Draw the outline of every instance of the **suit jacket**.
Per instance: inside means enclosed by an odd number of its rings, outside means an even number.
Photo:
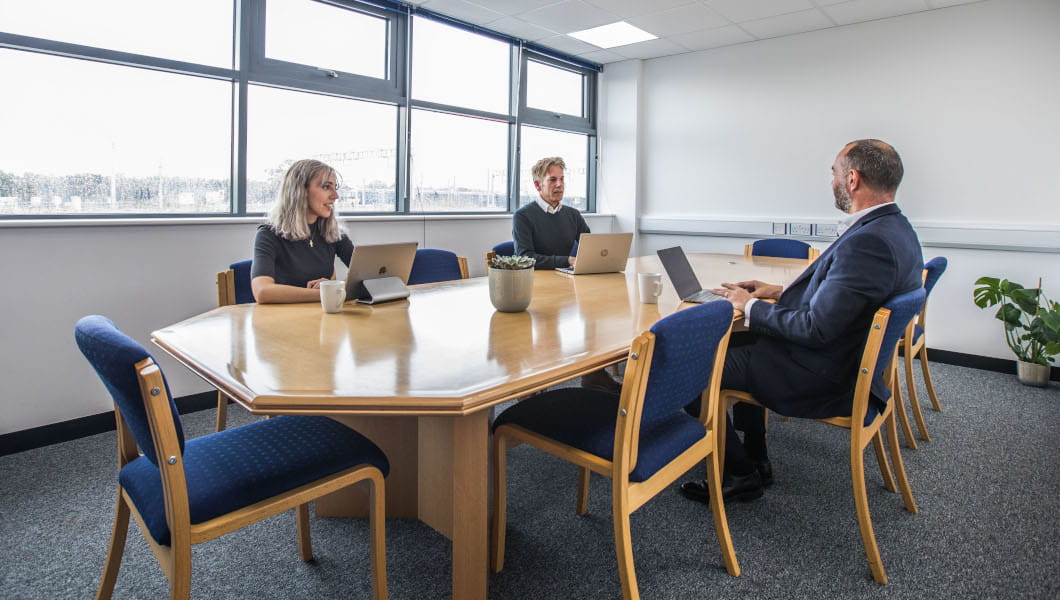
[[[917,235],[896,204],[891,203],[870,212],[857,221],[786,288],[776,303],[755,302],[750,311],[750,330],[759,335],[748,366],[749,391],[763,404],[780,414],[817,418],[850,415],[858,367],[873,314],[890,297],[922,287],[923,258]],[[873,402],[881,409],[891,393],[882,382],[874,381],[872,387]]]

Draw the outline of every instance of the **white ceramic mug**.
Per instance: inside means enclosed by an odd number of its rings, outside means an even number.
[[[325,313],[338,313],[342,311],[342,307],[346,298],[345,281],[329,280],[320,283],[319,288],[321,305]]]
[[[642,272],[638,274],[638,287],[640,300],[642,303],[657,304],[658,298],[662,292],[662,284],[661,273]]]

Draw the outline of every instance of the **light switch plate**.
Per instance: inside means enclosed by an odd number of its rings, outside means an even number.
[[[773,222],[772,227],[773,231],[771,232],[775,235],[783,235],[787,233],[786,228],[786,223],[779,223]]]

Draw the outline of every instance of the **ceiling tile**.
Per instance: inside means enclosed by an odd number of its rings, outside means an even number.
[[[925,0],[852,0],[844,3],[821,8],[839,24],[843,25],[891,17],[929,9]]]
[[[653,0],[649,2],[642,0],[584,0],[588,3],[610,12],[623,19],[654,12],[666,10],[680,6],[692,4],[696,0]]]
[[[490,29],[522,39],[532,41],[540,40],[544,38],[556,36],[558,32],[552,31],[524,21],[516,17],[507,17],[489,24]]]
[[[927,0],[929,6],[936,8],[940,8],[964,4],[979,2],[983,0]]]
[[[625,60],[628,58],[607,50],[598,50],[596,51],[578,55],[580,57],[584,59],[602,64],[617,62]]]
[[[546,6],[550,4],[554,4],[557,0],[467,0],[470,2],[493,11],[508,15],[515,15]]]
[[[535,42],[544,46],[569,54],[579,54],[597,51],[602,49],[596,46],[571,37],[567,35],[558,35],[552,37],[541,39]]]
[[[722,17],[703,4],[696,3],[668,10],[651,13],[628,19],[629,23],[659,37],[666,37],[678,34],[720,27],[732,24],[728,20]]]
[[[811,9],[762,19],[744,22],[740,24],[743,29],[759,39],[764,39],[822,29],[834,26],[834,22],[818,9]]]
[[[474,24],[487,24],[503,18],[502,14],[463,0],[429,0],[421,6],[432,11]]]
[[[567,0],[522,14],[521,19],[548,29],[565,33],[587,29],[615,22],[614,15],[579,0]]]
[[[695,51],[731,45],[755,40],[755,38],[738,26],[733,25],[726,27],[678,35],[672,39],[691,50]]]
[[[685,53],[687,53],[688,49],[678,44],[666,39],[655,39],[622,46],[610,49],[610,50],[627,58],[633,58],[646,59]]]
[[[706,4],[725,17],[737,23],[745,21],[765,18],[777,15],[815,8],[809,0],[705,0]]]

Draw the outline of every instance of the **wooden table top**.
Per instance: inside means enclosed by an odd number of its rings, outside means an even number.
[[[486,277],[414,286],[410,299],[373,306],[347,303],[341,313],[325,314],[318,303],[278,305],[245,304],[218,308],[154,332],[154,342],[217,388],[221,389],[253,412],[305,414],[466,414],[549,386],[624,359],[634,336],[682,306],[655,255],[630,259],[626,273],[572,276],[550,271],[536,271],[533,300],[525,313],[499,313],[491,306]],[[712,288],[723,281],[754,279],[786,285],[805,268],[805,260],[696,254],[688,255],[703,286]],[[663,272],[664,291],[657,305],[640,303],[637,294],[637,272]]]

